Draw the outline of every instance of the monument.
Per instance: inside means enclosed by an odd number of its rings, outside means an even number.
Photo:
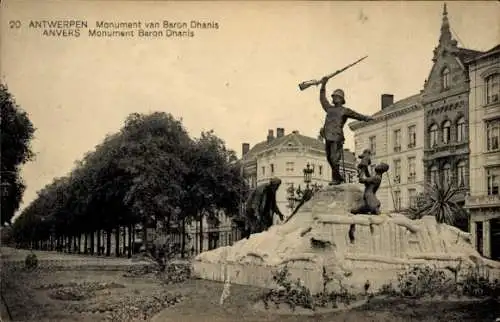
[[[251,230],[251,235],[229,246],[202,253],[196,257],[193,263],[194,274],[198,277],[222,282],[230,279],[233,283],[267,287],[273,286],[273,272],[286,265],[293,278],[300,278],[303,284],[314,294],[323,291],[323,272],[327,274],[354,293],[363,293],[368,279],[373,291],[385,284],[394,282],[398,273],[412,265],[423,264],[432,264],[439,268],[454,267],[461,263],[462,267],[480,265],[490,273],[490,277],[500,277],[500,263],[483,258],[472,246],[469,234],[449,225],[438,223],[432,215],[419,220],[412,220],[401,214],[382,214],[381,205],[376,195],[384,174],[390,169],[385,163],[376,164],[374,174],[370,174],[368,167],[371,163],[369,150],[364,152],[359,166],[360,184],[344,183],[340,171],[340,160],[342,156],[344,138],[343,127],[348,118],[370,121],[371,117],[359,114],[343,106],[345,102],[343,90],[335,90],[332,95],[333,105],[326,100],[325,87],[328,79],[353,65],[352,64],[318,81],[303,82],[299,86],[301,90],[313,85],[320,85],[320,102],[327,115],[324,124],[322,134],[326,141],[326,152],[328,161],[332,169],[332,181],[328,187],[308,195],[290,217],[282,224],[269,227],[269,221],[253,226],[261,228]],[[258,206],[266,218],[271,212],[280,213],[272,199],[273,193],[266,206]],[[354,237],[354,227],[358,228]],[[340,285],[333,282],[332,287]],[[258,205],[263,205],[261,198]]]

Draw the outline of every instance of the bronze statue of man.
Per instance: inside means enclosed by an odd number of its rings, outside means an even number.
[[[331,105],[326,96],[326,84],[330,77],[323,77],[321,81],[320,96],[320,100],[322,107],[326,113],[325,121],[321,133],[326,142],[325,147],[328,162],[332,171],[332,180],[330,185],[338,185],[345,181],[340,172],[340,162],[343,151],[343,145],[345,140],[343,132],[344,125],[349,118],[366,122],[374,120],[372,117],[363,115],[343,106],[345,103],[344,92],[340,89],[335,90],[332,95],[332,103]]]
[[[246,210],[244,218],[239,218],[238,223],[243,232],[243,238],[249,238],[250,234],[259,233],[268,229],[273,223],[273,215],[276,214],[280,217],[280,220],[284,220],[284,217],[277,205],[276,196],[277,191],[281,184],[281,180],[278,178],[272,178],[269,182],[258,186],[249,196],[246,203]]]

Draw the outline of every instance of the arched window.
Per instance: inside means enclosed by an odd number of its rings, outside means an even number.
[[[431,167],[430,172],[430,181],[432,185],[434,185],[438,183],[439,175],[439,170],[437,166],[435,165]]]
[[[465,132],[465,126],[466,126],[464,117],[460,117],[457,122],[457,142],[461,142],[465,140],[466,133]]]
[[[445,90],[449,88],[450,86],[450,71],[446,66],[442,71],[441,75],[442,79],[442,89]]]
[[[437,145],[438,139],[438,127],[436,124],[432,124],[430,128],[430,147]]]
[[[450,185],[452,181],[452,174],[451,165],[447,163],[447,164],[444,165],[443,170],[443,183],[446,185]]]
[[[496,73],[495,74],[488,76],[485,80],[485,82],[486,104],[490,104],[498,102],[500,99],[500,74]]]
[[[446,145],[447,144],[450,142],[451,136],[451,122],[447,120],[443,124],[443,141]]]
[[[466,166],[465,161],[459,161],[457,165],[457,182],[459,187],[465,186],[466,168]]]

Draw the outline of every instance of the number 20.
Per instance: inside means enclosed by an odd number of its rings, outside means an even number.
[[[10,22],[9,20],[9,25],[11,29],[19,29],[21,26],[21,21],[17,20],[11,20]]]

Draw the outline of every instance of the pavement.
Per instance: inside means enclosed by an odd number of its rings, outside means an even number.
[[[127,267],[150,265],[152,262],[133,258],[126,258],[98,256],[83,255],[63,253],[52,251],[45,251],[18,249],[7,247],[0,247],[0,263],[19,262],[24,262],[26,256],[32,253],[36,254],[40,266],[44,266],[49,265],[53,267],[64,269],[65,267],[95,269],[95,268],[112,270],[117,269],[123,269]]]

